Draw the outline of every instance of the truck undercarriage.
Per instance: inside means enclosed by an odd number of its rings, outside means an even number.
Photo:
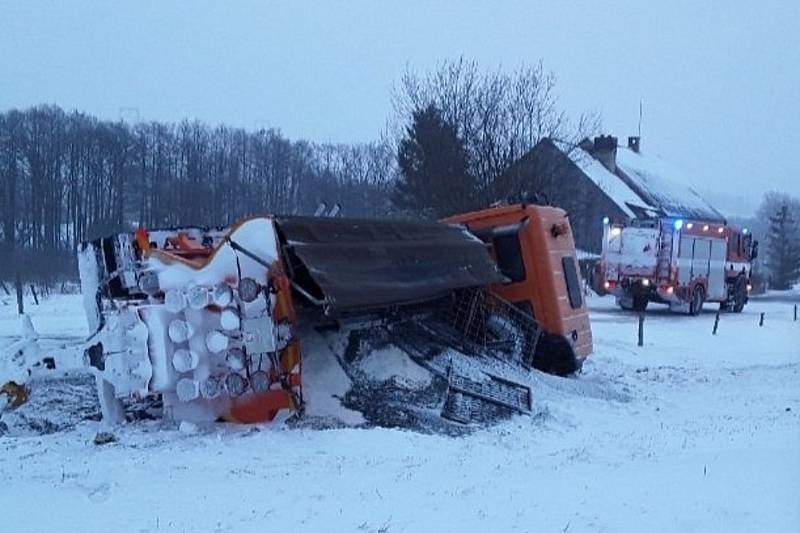
[[[585,305],[576,288],[574,246],[564,212],[551,208],[516,206],[475,213],[483,229],[473,232],[467,224],[272,216],[251,217],[226,228],[183,228],[123,233],[83,244],[79,254],[81,281],[91,334],[86,344],[86,362],[94,371],[103,419],[112,422],[124,420],[131,404],[151,398],[164,418],[196,422],[223,420],[248,423],[302,417],[307,405],[317,408],[335,396],[342,405],[390,424],[420,416],[464,424],[531,412],[534,397],[527,376],[535,369],[565,376],[577,370],[592,347]],[[379,371],[401,361],[411,361],[408,372],[420,382],[372,379],[361,369],[365,360]],[[498,265],[508,265],[507,251],[517,254],[525,279],[511,280]],[[339,373],[347,376],[351,387],[330,394],[324,378]],[[485,227],[486,216],[501,216],[500,232]],[[519,239],[517,247],[498,246],[498,235]],[[375,358],[382,349],[394,354]],[[519,222],[504,224],[510,216]]]

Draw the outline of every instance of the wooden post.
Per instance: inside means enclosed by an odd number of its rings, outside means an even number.
[[[34,301],[37,306],[39,305],[39,301],[35,288],[34,284],[30,284],[30,287],[32,295],[34,299]]]
[[[794,315],[793,320],[796,321],[797,321],[798,317],[798,306],[796,303],[794,306]]]
[[[23,287],[21,279],[19,272],[16,273],[15,284],[16,296],[17,300],[18,314],[24,314],[24,302]]]
[[[638,346],[641,347],[644,345],[644,313],[639,313],[638,318]]]
[[[716,314],[712,334],[715,335],[717,334],[719,322],[720,320],[720,314],[719,310]]]
[[[762,327],[763,327],[764,323],[765,314],[763,311],[760,315],[759,326]]]

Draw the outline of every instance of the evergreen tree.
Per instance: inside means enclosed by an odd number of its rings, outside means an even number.
[[[798,240],[798,232],[797,223],[790,214],[788,207],[785,203],[774,216],[770,216],[768,259],[771,276],[771,284],[772,288],[780,290],[790,289],[800,278],[800,244]]]
[[[477,207],[476,182],[467,169],[467,156],[464,144],[454,125],[446,121],[439,110],[433,104],[414,112],[411,125],[407,127],[405,134],[398,147],[398,160],[401,176],[395,187],[392,200],[397,207],[425,216],[437,218],[471,210]]]

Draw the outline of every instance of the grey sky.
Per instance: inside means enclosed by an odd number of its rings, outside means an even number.
[[[800,197],[800,36],[800,2],[659,2],[578,2],[320,2],[49,2],[0,0],[0,110],[48,102],[110,118],[179,120],[185,117],[252,128],[277,127],[289,136],[324,141],[355,141],[376,139],[391,112],[390,90],[407,65],[425,70],[443,59],[463,55],[488,67],[512,67],[541,60],[558,75],[561,104],[573,115],[587,109],[601,111],[606,130],[622,138],[637,131],[639,97],[644,97],[643,150],[656,152],[692,176],[697,189],[710,192],[722,211],[746,211],[766,189],[782,189]]]

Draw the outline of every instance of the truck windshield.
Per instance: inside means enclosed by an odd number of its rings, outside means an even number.
[[[509,278],[513,284],[526,280],[526,271],[521,249],[518,233],[516,232],[493,237],[492,242],[495,253],[498,266],[503,275]]]
[[[577,309],[581,307],[583,303],[582,299],[580,279],[577,270],[574,258],[570,256],[566,256],[562,258],[562,265],[564,272],[567,291],[570,304],[573,309]]]

